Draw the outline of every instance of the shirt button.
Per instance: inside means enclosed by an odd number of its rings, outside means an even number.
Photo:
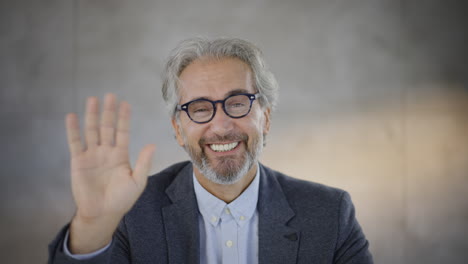
[[[246,219],[245,218],[244,216],[240,216],[240,220],[242,221]]]
[[[213,216],[212,215],[211,220],[213,223],[217,221],[217,217]]]
[[[226,245],[229,249],[230,248],[233,246],[233,242],[231,240],[227,240],[229,241],[226,241]]]
[[[226,214],[231,214],[230,209],[228,208],[226,208],[225,211]]]

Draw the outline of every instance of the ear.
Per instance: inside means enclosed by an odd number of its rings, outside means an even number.
[[[263,134],[266,135],[269,133],[270,127],[270,122],[271,108],[266,108],[264,112],[264,119],[263,130]]]
[[[181,126],[180,128],[178,121],[177,123],[176,117],[173,117],[171,121],[174,130],[176,141],[177,139],[178,144],[182,147],[184,147],[184,142],[183,138],[181,134]]]

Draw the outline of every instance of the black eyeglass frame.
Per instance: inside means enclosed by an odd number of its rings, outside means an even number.
[[[213,101],[211,100],[202,98],[193,100],[181,105],[177,105],[176,108],[178,111],[182,111],[186,112],[187,116],[194,122],[198,124],[204,124],[209,122],[213,119],[216,114],[217,109],[216,105],[220,103],[222,104],[222,108],[225,114],[230,117],[233,118],[237,119],[242,118],[246,116],[250,113],[253,102],[254,101],[260,97],[262,95],[259,93],[254,94],[246,93],[238,93],[229,96],[222,100]],[[250,104],[249,109],[246,113],[240,116],[233,116],[228,113],[225,107],[225,102],[230,98],[236,96],[240,96],[238,95],[243,95],[247,96],[250,100]],[[196,121],[190,116],[188,108],[189,104],[190,104],[198,101],[203,101],[211,103],[213,107],[213,113],[211,117],[206,121]]]

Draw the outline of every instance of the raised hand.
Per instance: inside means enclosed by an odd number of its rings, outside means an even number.
[[[145,187],[155,146],[151,145],[146,145],[140,153],[133,171],[128,156],[130,109],[130,104],[121,101],[117,114],[117,98],[109,93],[105,98],[101,118],[99,114],[99,102],[97,98],[93,97],[88,98],[85,117],[85,147],[82,143],[78,119],[75,114],[67,114],[66,123],[68,141],[71,157],[71,174],[72,190],[77,209],[76,213],[71,223],[70,232],[69,248],[74,253],[86,253],[94,251],[110,242],[111,237],[121,219],[131,208],[141,194]]]

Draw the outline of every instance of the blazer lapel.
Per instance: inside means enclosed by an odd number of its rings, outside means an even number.
[[[186,263],[199,264],[199,244],[198,207],[193,187],[192,166],[188,165],[178,174],[171,185],[166,189],[166,193],[172,202],[172,204],[162,209],[166,239],[167,242],[169,263],[173,264]]]
[[[259,218],[258,233],[259,231],[259,263],[262,264],[266,263],[271,264],[277,263],[286,264],[296,263],[300,238],[300,231],[286,225],[288,221],[293,218],[295,214],[290,207],[279,183],[267,168],[262,165],[260,167],[260,186],[258,206]]]

